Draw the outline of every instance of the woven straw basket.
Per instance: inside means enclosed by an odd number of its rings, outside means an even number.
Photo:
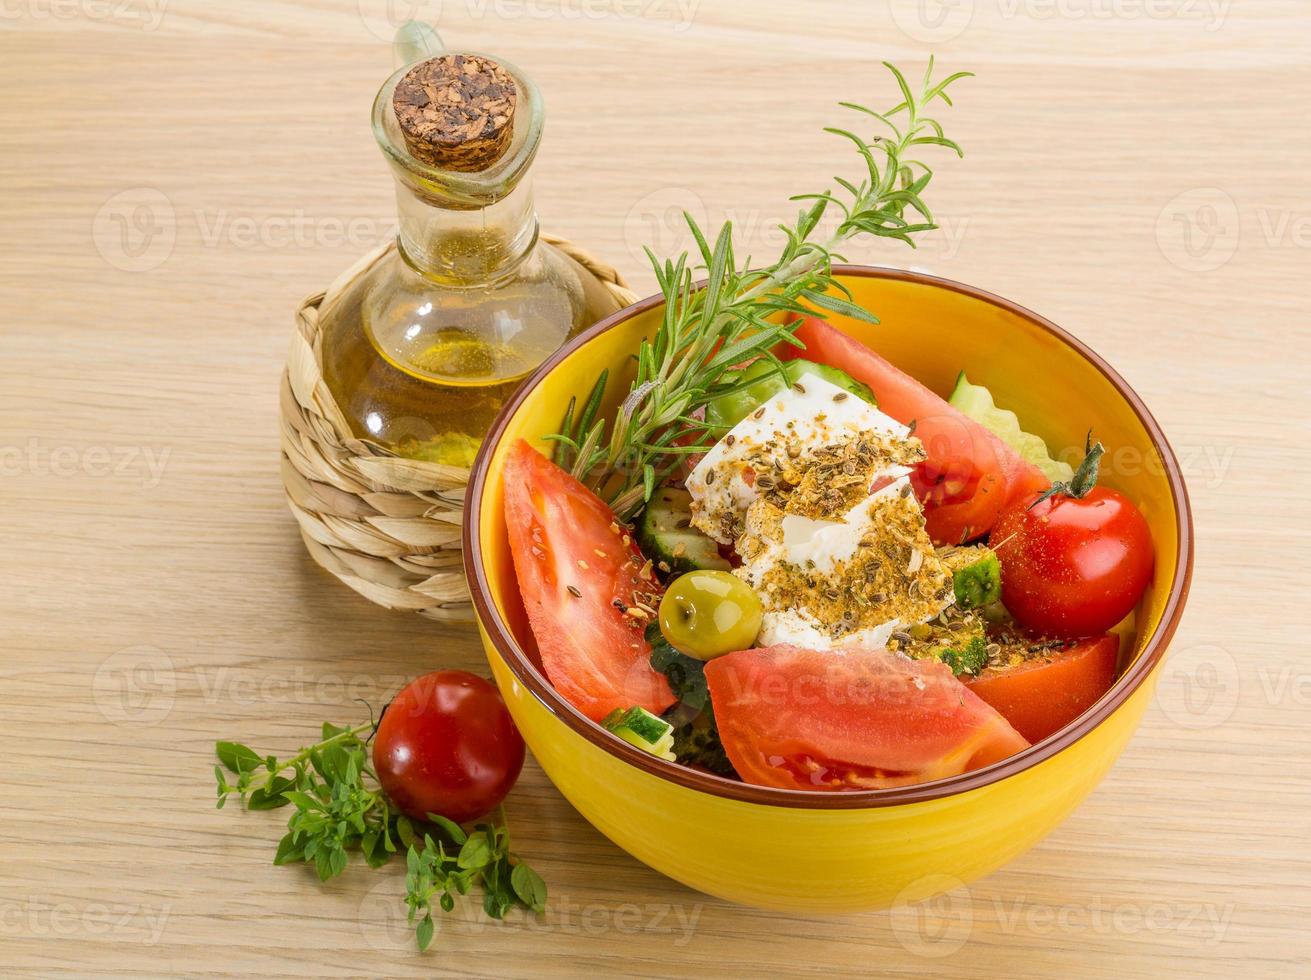
[[[391,242],[364,257],[322,292],[307,298],[297,311],[297,324],[281,386],[282,474],[289,506],[298,521],[307,550],[318,564],[371,601],[392,609],[411,610],[434,619],[453,622],[473,621],[463,570],[461,546],[462,501],[470,472],[463,468],[400,457],[354,436],[322,377],[319,310],[357,278],[364,275],[395,246]],[[565,240],[544,234],[542,238],[567,254],[602,284],[622,308],[637,300],[616,271]]]

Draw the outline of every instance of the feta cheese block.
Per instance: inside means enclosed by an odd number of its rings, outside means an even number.
[[[741,422],[704,455],[685,482],[691,497],[691,524],[721,544],[733,543],[742,532],[744,517],[750,505],[762,496],[778,504],[813,471],[810,482],[827,481],[834,496],[820,506],[828,507],[831,515],[849,509],[866,496],[876,480],[903,476],[925,458],[921,444],[909,436],[911,430],[863,400],[819,377],[809,377],[774,396]],[[862,449],[851,457],[844,453],[847,446],[858,440]]]
[[[907,475],[925,458],[923,448],[907,427],[825,380],[809,377],[759,407],[710,450],[687,478],[693,525],[721,543],[733,542],[743,563],[735,572],[756,590],[765,609],[758,644],[788,643],[813,649],[826,649],[849,642],[883,647],[896,629],[933,619],[953,602],[952,575],[935,553]]]
[[[735,572],[752,586],[761,599],[764,613],[758,642],[763,645],[786,642],[819,650],[849,643],[884,646],[895,630],[932,619],[953,603],[952,574],[936,555],[907,478],[903,476],[846,511],[829,519],[801,516],[760,498],[749,507],[737,547],[744,563]]]

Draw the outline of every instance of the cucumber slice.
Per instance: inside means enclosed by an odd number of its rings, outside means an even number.
[[[953,574],[953,586],[956,605],[963,609],[979,609],[998,601],[1001,595],[1001,570],[999,560],[995,552],[983,545],[963,547],[951,547],[939,549],[937,555]]]
[[[781,375],[770,360],[760,358],[739,371],[726,372],[721,380],[724,385],[746,384],[746,386],[712,400],[706,406],[706,421],[716,429],[727,432],[768,399],[807,376],[818,377],[872,404],[878,404],[870,388],[837,368],[802,359],[784,362]]]
[[[644,555],[651,559],[663,574],[679,574],[700,569],[730,570],[731,564],[719,554],[717,543],[690,525],[691,509],[691,497],[686,490],[670,487],[660,487],[652,496],[637,523],[637,541]]]
[[[638,705],[627,709],[615,709],[601,722],[604,728],[633,745],[669,761],[677,761],[673,749],[673,725]]]
[[[992,432],[1027,461],[1034,464],[1053,482],[1067,482],[1073,477],[1073,469],[1069,464],[1052,458],[1044,441],[1038,436],[1023,430],[1015,413],[997,406],[991,393],[986,387],[969,382],[964,371],[961,371],[949,400],[951,405]]]

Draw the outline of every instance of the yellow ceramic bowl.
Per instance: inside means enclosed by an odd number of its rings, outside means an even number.
[[[478,457],[467,500],[466,568],[490,665],[519,729],[546,774],[585,818],[623,849],[664,874],[715,896],[759,907],[816,912],[859,910],[923,898],[993,871],[1043,838],[1093,789],[1125,747],[1153,693],[1156,669],[1181,614],[1191,572],[1191,523],[1186,492],[1175,458],[1155,421],[1123,380],[1084,345],[1042,318],[986,292],[936,278],[889,270],[845,266],[838,277],[882,322],[833,321],[939,392],[948,392],[963,366],[1053,446],[1080,446],[1089,425],[1109,448],[1104,479],[1136,500],[1154,532],[1156,576],[1137,613],[1137,635],[1122,655],[1127,666],[1110,691],[1069,727],[1018,755],[962,776],[900,789],[839,793],[788,791],[746,785],[666,763],[607,734],[557,696],[538,666],[516,586],[502,515],[502,465],[509,444],[521,436],[546,449],[540,437],[557,429],[570,396],[586,394],[602,368],[611,370],[611,392],[619,394],[640,338],[653,332],[662,313],[659,297],[647,299],[599,323],[542,366],[505,408]]]

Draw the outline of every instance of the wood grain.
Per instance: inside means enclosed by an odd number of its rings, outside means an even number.
[[[280,818],[213,809],[210,757],[215,737],[244,737],[275,751],[294,747],[325,718],[350,719],[426,668],[483,664],[475,636],[374,608],[317,571],[302,550],[277,478],[276,387],[294,304],[391,231],[392,187],[367,128],[367,106],[390,64],[383,2],[20,1],[0,17],[0,465],[0,731],[8,748],[0,800],[0,961],[4,974],[541,975],[869,974],[981,977],[1284,977],[1308,969],[1311,669],[1306,664],[1307,439],[1308,305],[1311,20],[1302,2],[962,0],[936,21],[937,3],[718,3],[455,0],[429,4],[449,42],[500,53],[536,77],[549,101],[548,136],[535,170],[543,223],[617,263],[640,291],[651,290],[639,246],[677,247],[676,208],[733,219],[759,255],[792,194],[849,169],[847,150],[820,132],[838,99],[886,98],[880,59],[975,69],[951,123],[969,158],[943,168],[933,196],[944,230],[918,255],[859,244],[851,259],[913,264],[1008,295],[1073,330],[1114,363],[1151,406],[1186,463],[1200,543],[1193,594],[1155,705],[1122,761],[1090,800],[1041,846],[996,875],[929,907],[824,920],[751,912],[692,893],[637,864],[583,823],[530,762],[510,802],[514,837],[551,885],[553,911],[539,924],[453,916],[426,957],[415,955],[400,915],[401,875],[353,870],[327,887],[269,863]]]

